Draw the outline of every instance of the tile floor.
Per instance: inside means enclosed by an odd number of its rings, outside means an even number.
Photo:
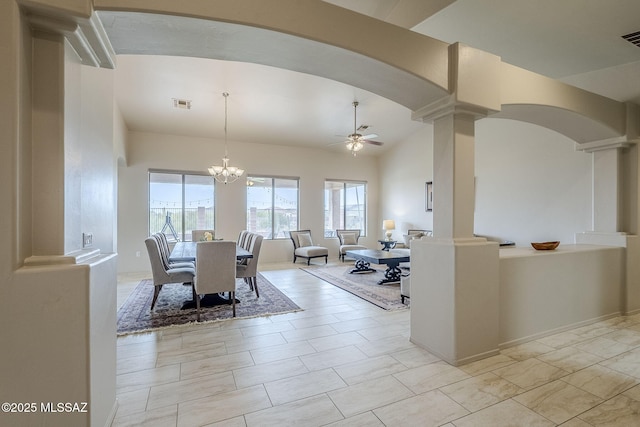
[[[305,310],[297,313],[167,329],[161,332],[127,336],[117,339],[117,392],[119,408],[112,426],[431,426],[461,427],[474,426],[640,426],[640,315],[615,318],[503,350],[500,355],[455,368],[409,342],[409,310],[386,312],[288,264],[262,266],[262,273]],[[119,305],[143,276],[122,277],[119,284]]]

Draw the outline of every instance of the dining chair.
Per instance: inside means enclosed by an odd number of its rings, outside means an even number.
[[[194,262],[190,261],[179,261],[171,262],[169,259],[171,252],[165,233],[156,233],[152,236],[158,241],[158,244],[165,269],[176,268],[181,268],[186,267],[195,268]]]
[[[236,316],[235,298],[236,280],[236,242],[232,241],[203,241],[197,243],[196,250],[196,272],[194,280],[194,287],[196,295],[197,321],[200,321],[200,295],[218,293],[229,292],[233,311],[233,317]]]
[[[252,258],[245,259],[236,265],[236,278],[242,278],[248,284],[251,290],[256,292],[256,297],[259,297],[259,292],[257,282],[257,267],[259,255],[262,243],[264,237],[260,234],[244,231],[239,234],[238,245],[252,253]]]
[[[205,233],[210,233],[212,237],[215,237],[215,231],[212,229],[198,229],[196,230],[192,230],[192,241],[194,242],[203,241]]]
[[[193,283],[194,279],[195,271],[193,267],[165,268],[162,258],[159,245],[157,239],[153,237],[145,238],[145,243],[148,253],[151,265],[153,281],[155,288],[150,310],[153,310],[160,291],[163,285],[171,283]]]

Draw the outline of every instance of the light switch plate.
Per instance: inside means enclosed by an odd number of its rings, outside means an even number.
[[[92,233],[83,233],[83,248],[84,248],[92,246],[93,237]]]

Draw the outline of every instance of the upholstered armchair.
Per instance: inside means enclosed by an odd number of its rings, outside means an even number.
[[[407,231],[407,235],[403,235],[404,240],[403,244],[403,248],[396,247],[395,251],[405,252],[410,254],[410,247],[413,240],[420,239],[425,236],[432,236],[432,230],[427,230],[411,229]],[[410,298],[411,277],[410,274],[410,263],[401,263],[400,268],[407,271],[402,274],[401,283],[401,300],[404,305],[405,298]]]
[[[409,249],[411,241],[415,239],[419,239],[425,236],[429,236],[433,235],[431,230],[407,229],[407,234],[403,235],[403,244],[404,248]]]
[[[347,251],[352,250],[363,250],[368,248],[364,246],[357,243],[359,239],[361,231],[358,229],[343,229],[339,230],[336,230],[336,234],[339,240],[339,257],[343,262]]]
[[[410,298],[410,288],[411,276],[408,274],[401,276],[400,287],[401,301],[403,305],[404,303],[406,298]]]
[[[298,257],[307,259],[307,263],[309,266],[311,258],[324,257],[325,259],[325,265],[328,260],[328,249],[324,247],[314,245],[310,230],[298,230],[289,232],[294,248],[294,253],[293,262],[295,263]]]

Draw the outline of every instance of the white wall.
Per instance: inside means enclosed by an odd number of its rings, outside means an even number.
[[[607,318],[620,315],[622,310],[624,274],[624,248],[586,245],[565,245],[554,251],[536,251],[531,248],[504,248],[500,252],[499,343],[505,347],[516,345],[564,330]]]
[[[527,246],[532,242],[559,240],[565,244],[575,242],[575,233],[591,230],[592,224],[591,204],[592,154],[576,151],[573,141],[555,132],[536,125],[504,119],[484,119],[476,122],[476,192],[475,233],[515,241],[517,245]]]
[[[475,170],[476,186],[475,233],[503,240],[515,241],[517,245],[529,246],[530,242],[556,240],[566,243],[575,243],[575,233],[591,230],[591,184],[592,174],[590,154],[575,151],[573,141],[555,132],[536,125],[505,119],[483,119],[476,122]],[[381,217],[395,219],[397,228],[393,237],[400,238],[407,228],[432,229],[432,213],[425,213],[424,183],[432,179],[432,127],[426,124],[424,129],[417,132],[380,160],[381,202]],[[434,182],[434,193],[438,184]]]
[[[355,158],[345,151],[335,151],[244,143],[229,140],[229,155],[232,165],[242,166],[249,174],[257,174],[296,177],[300,177],[300,229],[310,228],[315,242],[330,249],[330,257],[337,257],[338,239],[323,239],[324,179],[362,180],[368,182],[368,235],[360,240],[366,245],[376,248],[376,240],[380,237],[382,220],[378,215],[378,163],[376,158],[360,154]],[[148,169],[203,172],[212,164],[219,164],[224,151],[222,141],[208,139],[134,132],[130,132],[127,141],[128,151],[127,166],[120,166],[118,199],[119,213],[118,247],[119,259],[118,272],[150,271],[144,240],[148,235],[147,211],[148,201]],[[216,235],[226,239],[235,240],[240,231],[246,228],[246,187],[243,180],[230,184],[216,186],[216,216],[215,223]],[[259,263],[292,261],[292,245],[289,239],[264,241]]]
[[[380,209],[382,219],[395,219],[396,229],[393,233],[393,238],[400,241],[408,229],[424,229],[431,230],[433,223],[433,212],[426,212],[425,201],[425,182],[433,180],[433,125],[425,124],[423,128],[416,132],[405,141],[381,156],[379,163],[381,178]],[[382,229],[378,232],[382,235]],[[381,222],[378,228],[382,227]]]

